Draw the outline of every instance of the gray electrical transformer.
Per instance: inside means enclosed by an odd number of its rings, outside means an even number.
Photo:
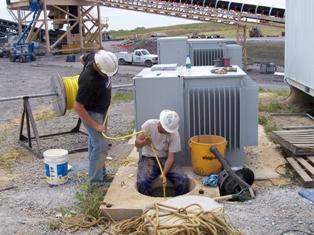
[[[187,55],[191,58],[192,65],[197,66],[203,66],[214,65],[214,61],[218,59],[226,58],[230,59],[231,64],[238,65],[242,68],[242,47],[233,40],[223,39],[189,39],[186,37],[168,37],[164,38],[159,38],[157,41],[157,47],[159,62],[159,64],[171,64],[173,63],[184,66]]]
[[[164,109],[169,109],[174,110],[180,115],[180,126],[179,130],[181,138],[182,152],[178,153],[176,157],[177,164],[187,166],[191,164],[188,142],[191,136],[209,134],[224,136],[228,142],[226,157],[232,166],[243,166],[244,160],[244,155],[243,148],[246,146],[253,146],[257,144],[258,112],[258,87],[239,66],[235,66],[238,71],[225,74],[215,74],[210,71],[217,67],[209,66],[194,66],[189,70],[182,66],[178,67],[175,65],[159,65],[144,69],[139,74],[134,77],[134,82],[136,90],[135,100],[136,122],[136,128],[141,130],[141,125],[148,119],[154,118],[158,119],[160,111]]]

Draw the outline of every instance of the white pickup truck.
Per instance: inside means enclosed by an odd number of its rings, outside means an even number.
[[[129,64],[142,64],[148,67],[150,67],[154,64],[157,64],[158,62],[158,55],[152,54],[150,54],[148,50],[144,49],[137,49],[130,53],[126,52],[122,52],[116,53],[117,58],[120,65]]]

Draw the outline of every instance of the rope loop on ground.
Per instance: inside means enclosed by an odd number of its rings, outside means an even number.
[[[111,230],[111,234],[118,235],[124,235],[128,234],[137,235],[145,234],[160,235],[201,235],[205,234],[218,235],[242,235],[243,233],[236,229],[227,221],[222,212],[208,211],[204,211],[202,207],[198,204],[192,204],[183,208],[176,208],[169,206],[156,203],[154,207],[144,212],[142,216],[136,217],[116,223]]]

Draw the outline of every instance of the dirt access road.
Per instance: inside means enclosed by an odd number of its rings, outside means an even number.
[[[43,162],[17,144],[18,128],[18,119],[21,112],[21,101],[6,103],[0,103],[0,113],[1,117],[0,126],[1,135],[0,142],[1,146],[0,157],[7,153],[17,153],[16,158],[9,167],[0,169],[0,189],[11,185],[17,188],[0,192],[0,234],[63,234],[62,230],[49,230],[49,222],[56,217],[62,208],[75,208],[78,202],[75,197],[80,185],[86,176],[87,162],[85,155],[71,155],[70,162],[75,169],[70,174],[68,183],[58,187],[48,187],[44,177]],[[248,234],[256,235],[271,234],[314,234],[313,213],[313,204],[298,195],[300,187],[294,184],[286,186],[260,186],[256,188],[257,198],[243,203],[237,202],[230,202],[224,203],[225,211],[235,226]],[[57,71],[62,75],[72,75],[80,72],[82,66],[77,63],[65,63],[65,58],[61,56],[40,58],[38,61],[26,64],[11,63],[4,59],[0,59],[0,91],[1,97],[8,96],[30,94],[49,90],[49,77]],[[114,104],[111,111],[111,118],[109,124],[109,129],[112,135],[121,134],[134,119],[133,102]],[[39,130],[49,132],[71,129],[76,119],[75,113],[71,112],[63,117],[46,117],[37,121]],[[129,144],[123,143],[114,143],[109,153],[113,160],[108,162],[108,167],[114,172],[122,163],[130,148]],[[131,82],[133,75],[140,71],[143,67],[121,66],[117,77],[113,80],[115,84],[127,83]],[[50,99],[37,99],[32,101],[32,106],[37,113],[49,107]],[[92,229],[85,231],[80,231],[74,234],[98,234],[100,230]],[[57,140],[51,140],[46,146],[55,145]],[[61,141],[67,143],[72,138],[66,138]],[[283,233],[288,230],[300,230],[298,231]]]

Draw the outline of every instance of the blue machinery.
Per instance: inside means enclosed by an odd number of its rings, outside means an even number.
[[[41,7],[39,1],[40,0],[29,0],[29,10],[33,13],[33,17],[31,21],[26,27],[23,31],[18,37],[16,41],[13,45],[10,52],[10,61],[14,62],[18,60],[20,61],[18,62],[23,62],[34,61],[36,58],[34,52],[35,44],[32,42],[27,42],[27,37],[33,24],[34,24],[35,20],[40,12]]]

